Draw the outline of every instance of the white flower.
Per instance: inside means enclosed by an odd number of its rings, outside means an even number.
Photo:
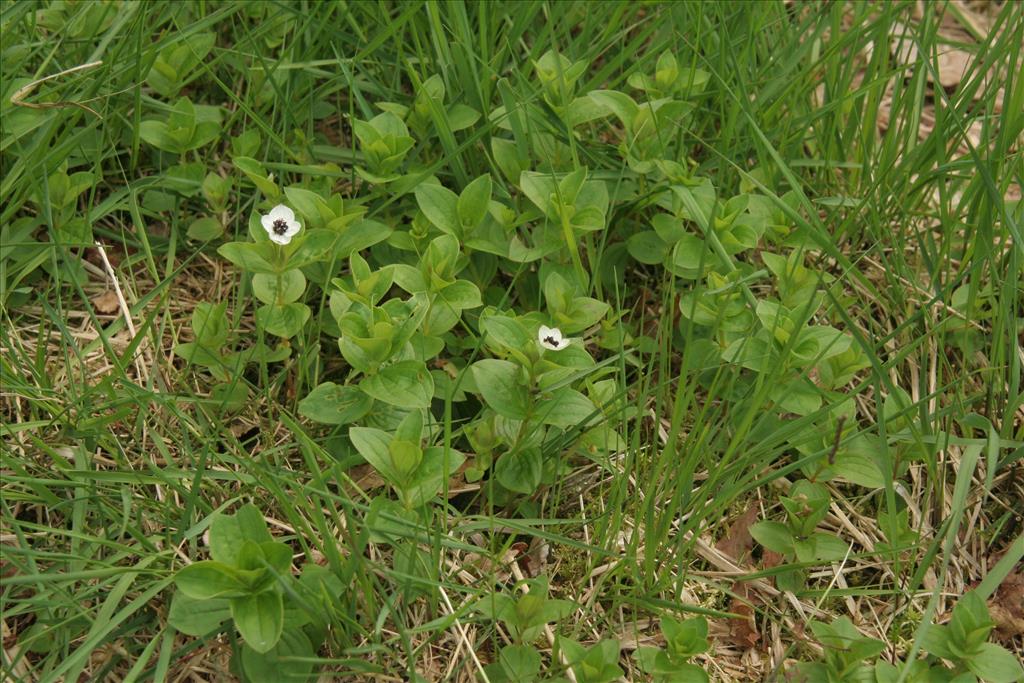
[[[276,205],[267,215],[261,215],[260,220],[263,227],[267,232],[272,241],[281,245],[287,245],[291,240],[301,229],[301,224],[297,221],[293,210],[284,205]]]
[[[539,330],[538,335],[538,340],[542,347],[557,351],[566,348],[571,341],[567,338],[563,337],[562,332],[557,328],[551,328],[542,325]]]

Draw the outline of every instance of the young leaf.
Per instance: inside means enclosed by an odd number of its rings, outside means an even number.
[[[536,448],[524,448],[503,455],[498,459],[495,468],[495,475],[499,483],[509,490],[529,495],[535,491],[540,484],[543,472],[543,462],[540,450]]]
[[[332,382],[323,382],[298,403],[299,413],[311,420],[325,424],[339,425],[353,422],[365,416],[370,410],[374,401],[368,394],[356,387],[338,385]]]
[[[190,597],[199,600],[207,600],[215,598],[231,598],[243,596],[249,593],[249,586],[245,579],[247,575],[225,563],[207,560],[193,563],[179,570],[175,577],[175,582],[179,590]]]
[[[478,226],[483,220],[487,213],[492,193],[492,179],[488,173],[477,178],[466,186],[457,200],[457,214],[464,233],[468,233]]]
[[[183,634],[199,637],[209,634],[231,616],[229,608],[229,602],[225,599],[198,599],[190,597],[182,591],[177,591],[173,596],[168,616],[168,624]]]
[[[383,368],[376,374],[366,377],[359,385],[361,389],[374,399],[402,408],[412,409],[429,407],[434,391],[434,382],[424,363],[420,361],[411,360],[398,362]]]
[[[760,544],[766,548],[783,555],[790,555],[794,552],[793,539],[792,533],[787,526],[779,522],[769,521],[762,521],[751,525],[749,531],[752,537]]]
[[[441,231],[451,235],[459,236],[463,234],[457,206],[460,199],[455,193],[439,184],[423,183],[417,187],[414,193],[420,209],[430,222]]]
[[[262,653],[244,643],[241,652],[241,663],[248,683],[278,683],[282,681],[297,682],[308,680],[311,676],[314,664],[311,660],[316,654],[304,630],[291,628],[287,631],[283,631],[276,645],[267,651]]]
[[[473,364],[472,369],[473,378],[486,403],[500,415],[514,419],[525,419],[528,411],[529,399],[526,386],[522,381],[520,367],[509,361],[493,359],[484,359]]]
[[[284,612],[282,594],[276,590],[266,590],[262,592],[232,599],[230,603],[230,610],[236,626],[248,645],[257,652],[266,653],[277,644],[283,630]]]

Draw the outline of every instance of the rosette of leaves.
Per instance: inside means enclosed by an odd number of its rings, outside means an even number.
[[[177,343],[174,348],[175,355],[208,371],[219,382],[211,387],[210,397],[212,401],[225,404],[229,409],[241,406],[249,395],[245,382],[240,379],[246,365],[252,362],[279,362],[290,356],[290,349],[286,347],[271,349],[261,342],[241,350],[233,351],[239,338],[232,328],[226,309],[226,302],[215,304],[200,301],[191,314],[192,341]]]
[[[847,682],[875,681],[875,660],[885,648],[885,642],[863,636],[847,617],[839,617],[830,624],[814,620],[809,622],[810,629],[818,640],[824,647],[824,661],[795,664],[793,668],[794,680]]]
[[[622,677],[623,671],[618,664],[621,647],[619,641],[612,639],[601,640],[589,647],[584,646],[574,640],[560,636],[557,642],[557,648],[568,662],[577,683],[609,683]],[[566,683],[568,678],[556,678],[553,683]]]
[[[190,79],[192,74],[213,48],[216,38],[214,33],[196,33],[175,41],[159,51],[146,78],[146,84],[163,97],[168,99],[173,98]]]
[[[471,249],[506,257],[509,250],[506,227],[511,221],[508,215],[512,211],[500,203],[492,200],[493,182],[490,174],[483,174],[467,184],[459,195],[440,184],[432,178],[416,187],[415,195],[420,211],[429,223],[443,233],[454,236],[467,251]]]
[[[569,334],[581,332],[595,325],[605,317],[611,308],[608,304],[591,297],[578,296],[578,287],[572,284],[555,270],[550,270],[543,281],[543,291],[548,311],[555,325],[563,332]]]
[[[545,575],[523,581],[528,590],[514,597],[501,592],[495,592],[480,599],[476,606],[477,611],[487,618],[501,622],[516,643],[527,644],[534,642],[542,633],[545,626],[563,619],[573,612],[575,605],[569,601],[549,597],[549,579]]]
[[[397,264],[393,266],[394,280],[399,287],[410,294],[417,295],[428,302],[428,309],[420,329],[424,337],[434,344],[441,343],[440,336],[454,327],[459,321],[464,310],[482,306],[480,291],[472,281],[456,277],[467,267],[468,259],[461,253],[459,240],[455,235],[445,234],[431,240],[422,254],[417,265]]]
[[[627,81],[631,87],[644,91],[652,100],[680,97],[690,97],[698,95],[703,92],[710,78],[708,72],[696,68],[680,67],[676,57],[671,51],[665,50],[658,57],[653,75],[637,71],[630,74]]]
[[[682,219],[667,213],[658,213],[650,220],[651,230],[643,230],[632,235],[627,241],[627,249],[632,257],[643,264],[662,265],[672,274],[685,279],[698,279],[710,269],[718,264],[718,258],[711,252],[705,240],[686,228]]]
[[[402,118],[415,135],[421,139],[426,139],[430,133],[436,130],[442,137],[448,137],[453,133],[469,128],[481,118],[480,112],[464,104],[457,103],[449,107],[445,105],[446,89],[443,78],[439,74],[435,74],[415,86],[416,93],[411,106],[390,102],[380,102],[376,105],[383,111],[390,112]]]
[[[391,182],[399,177],[398,171],[403,164],[408,153],[415,143],[404,121],[394,113],[385,111],[369,121],[355,120],[352,123],[353,132],[359,143],[359,149],[365,161],[365,167],[358,166],[354,169],[365,180],[372,183],[381,184]]]
[[[838,479],[869,488],[881,488],[886,485],[882,470],[884,461],[882,455],[885,451],[876,435],[861,432],[856,424],[855,405],[850,398],[835,404],[822,418],[804,427],[798,435],[789,441],[803,456],[818,456],[815,460],[803,466],[802,471],[808,478],[822,482]],[[898,478],[906,472],[905,468],[893,472],[894,478]]]
[[[486,310],[481,314],[480,325],[487,348],[500,357],[480,360],[470,366],[470,373],[464,380],[466,391],[478,395],[493,414],[486,412],[466,429],[473,437],[487,442],[486,459],[494,462],[493,472],[497,482],[510,491],[530,495],[543,483],[553,483],[566,466],[559,458],[544,455],[559,452],[576,443],[584,443],[588,435],[597,430],[590,443],[618,443],[618,437],[602,428],[606,418],[590,398],[571,385],[580,384],[594,372],[595,362],[580,344],[571,344],[561,350],[542,353],[536,337],[540,322]],[[473,433],[481,419],[489,426],[479,433]]]
[[[667,616],[661,619],[660,629],[665,640],[664,647],[639,647],[633,654],[641,669],[652,676],[654,681],[661,683],[707,683],[709,678],[706,672],[700,667],[689,662],[691,658],[708,650],[709,644],[707,639],[708,625],[706,619],[700,617],[679,621]]]
[[[752,337],[733,340],[721,355],[725,359],[759,373],[779,372],[782,376],[769,395],[783,411],[806,415],[818,410],[822,404],[823,390],[810,382],[806,376],[806,372],[849,350],[852,344],[852,337],[831,326],[810,324],[810,320],[820,307],[822,295],[816,293],[812,298],[790,309],[775,301],[763,300],[758,302],[755,311],[761,326]]]
[[[589,64],[584,60],[573,61],[567,57],[553,50],[549,50],[533,63],[535,75],[541,86],[543,98],[552,109],[559,113],[564,112],[571,101],[575,92],[577,82],[585,74]]]
[[[213,141],[220,135],[222,119],[220,108],[207,105],[194,105],[188,97],[180,97],[163,119],[147,119],[141,122],[139,129],[140,136],[143,141],[163,151],[180,155],[199,148]]]
[[[288,186],[283,191],[291,205],[302,218],[307,229],[317,232],[324,231],[334,236],[320,258],[302,265],[303,272],[319,285],[324,286],[337,270],[337,265],[342,263],[352,255],[388,239],[393,233],[392,228],[384,223],[365,218],[366,209],[361,205],[345,201],[339,193],[332,193],[328,196],[306,188],[297,186]]]
[[[833,534],[817,531],[817,527],[827,514],[832,499],[827,488],[824,484],[802,479],[794,483],[786,496],[779,497],[785,512],[785,522],[764,520],[750,526],[751,536],[764,547],[779,554],[788,562],[795,560],[803,564],[838,561],[845,557],[849,549],[848,544]],[[794,569],[777,576],[780,587],[792,591],[801,589],[805,578],[803,570]]]
[[[539,220],[537,227],[533,230],[530,241],[532,246],[527,245],[517,236],[513,236],[509,249],[509,259],[516,262],[530,262],[562,250],[567,250],[578,270],[581,270],[578,242],[581,234],[602,230],[606,227],[609,197],[605,182],[598,180],[589,180],[587,167],[581,167],[559,178],[552,174],[523,172],[519,179],[519,188],[534,206],[536,210],[525,212],[521,220]]]
[[[349,434],[351,441],[360,454],[393,489],[407,510],[421,507],[434,498],[442,489],[445,482],[464,462],[464,456],[459,451],[441,446],[423,445],[424,435],[423,411],[411,410],[392,433],[371,427],[350,427]]]
[[[42,216],[48,208],[51,223],[60,240],[68,246],[91,246],[93,242],[92,227],[84,217],[77,215],[79,198],[96,183],[96,178],[92,173],[80,171],[68,174],[66,161],[60,167],[48,176],[44,187],[37,187],[30,197]]]
[[[211,559],[192,563],[175,575],[176,592],[171,602],[168,623],[183,634],[202,637],[222,631],[226,622],[231,621],[244,639],[236,657],[248,680],[257,683],[272,683],[282,680],[307,680],[313,673],[312,659],[327,633],[328,616],[336,609],[343,587],[339,579],[322,567],[307,564],[297,579],[291,572],[292,553],[289,546],[273,539],[261,514],[255,506],[247,503],[233,515],[216,513],[211,524],[209,535]]]
[[[373,271],[360,255],[351,254],[349,278],[332,279],[329,304],[339,332],[339,349],[352,371],[349,381],[342,385],[331,381],[321,383],[300,402],[299,413],[318,422],[337,425],[355,422],[368,415],[376,400],[401,410],[428,408],[436,387],[425,362],[440,352],[444,341],[421,334],[420,329],[430,309],[426,295],[418,294],[407,300],[392,298],[381,304],[381,300],[391,288],[394,281],[394,265]]]
[[[623,131],[622,139],[618,147],[619,153],[633,171],[640,174],[648,174],[657,170],[657,160],[678,158],[679,154],[671,150],[671,146],[677,139],[676,131],[684,124],[693,106],[685,102],[670,98],[657,98],[639,104],[627,94],[616,90],[599,90],[590,92],[588,96],[606,116],[611,115],[618,119]]]

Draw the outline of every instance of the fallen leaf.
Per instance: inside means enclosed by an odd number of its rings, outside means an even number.
[[[754,592],[750,585],[744,582],[734,582],[732,589],[734,596],[728,605],[728,611],[738,615],[729,619],[729,626],[730,638],[734,645],[745,650],[756,646],[761,637],[756,625],[755,618],[754,605],[763,604],[762,598]]]
[[[97,313],[104,314],[111,314],[117,311],[119,307],[119,301],[115,291],[110,288],[104,292],[92,298],[91,302]]]
[[[997,631],[1000,636],[1011,639],[1024,634],[1024,573],[1010,573],[1003,581],[995,592],[988,604],[990,615],[995,622]]]
[[[731,524],[725,534],[715,545],[716,549],[720,552],[734,560],[740,566],[753,548],[753,540],[749,532],[750,526],[758,520],[758,509],[756,504],[751,504],[747,510]]]

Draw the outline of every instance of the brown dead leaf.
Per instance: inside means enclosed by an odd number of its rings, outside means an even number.
[[[988,604],[990,614],[995,623],[999,635],[1008,638],[1024,635],[1024,573],[1016,572],[1007,576],[996,591]]]
[[[779,566],[784,563],[784,557],[779,553],[766,549],[763,554],[761,564],[763,568],[767,569]],[[774,579],[772,579],[772,583],[774,586]]]
[[[954,49],[949,49],[938,54],[938,73],[940,85],[946,88],[957,86],[967,71],[973,59],[971,54],[962,50]]]
[[[104,314],[113,314],[119,309],[119,301],[115,291],[110,288],[104,292],[92,298],[91,302],[97,313]]]
[[[720,552],[734,560],[736,564],[741,566],[753,547],[753,540],[749,531],[750,526],[758,520],[758,508],[753,502],[748,509],[730,525],[725,535],[716,543],[715,548]]]
[[[763,604],[763,600],[746,582],[734,582],[732,589],[734,595],[727,610],[740,616],[729,619],[729,627],[730,639],[735,646],[744,650],[750,649],[756,646],[762,637],[757,629],[755,618],[754,605]]]

